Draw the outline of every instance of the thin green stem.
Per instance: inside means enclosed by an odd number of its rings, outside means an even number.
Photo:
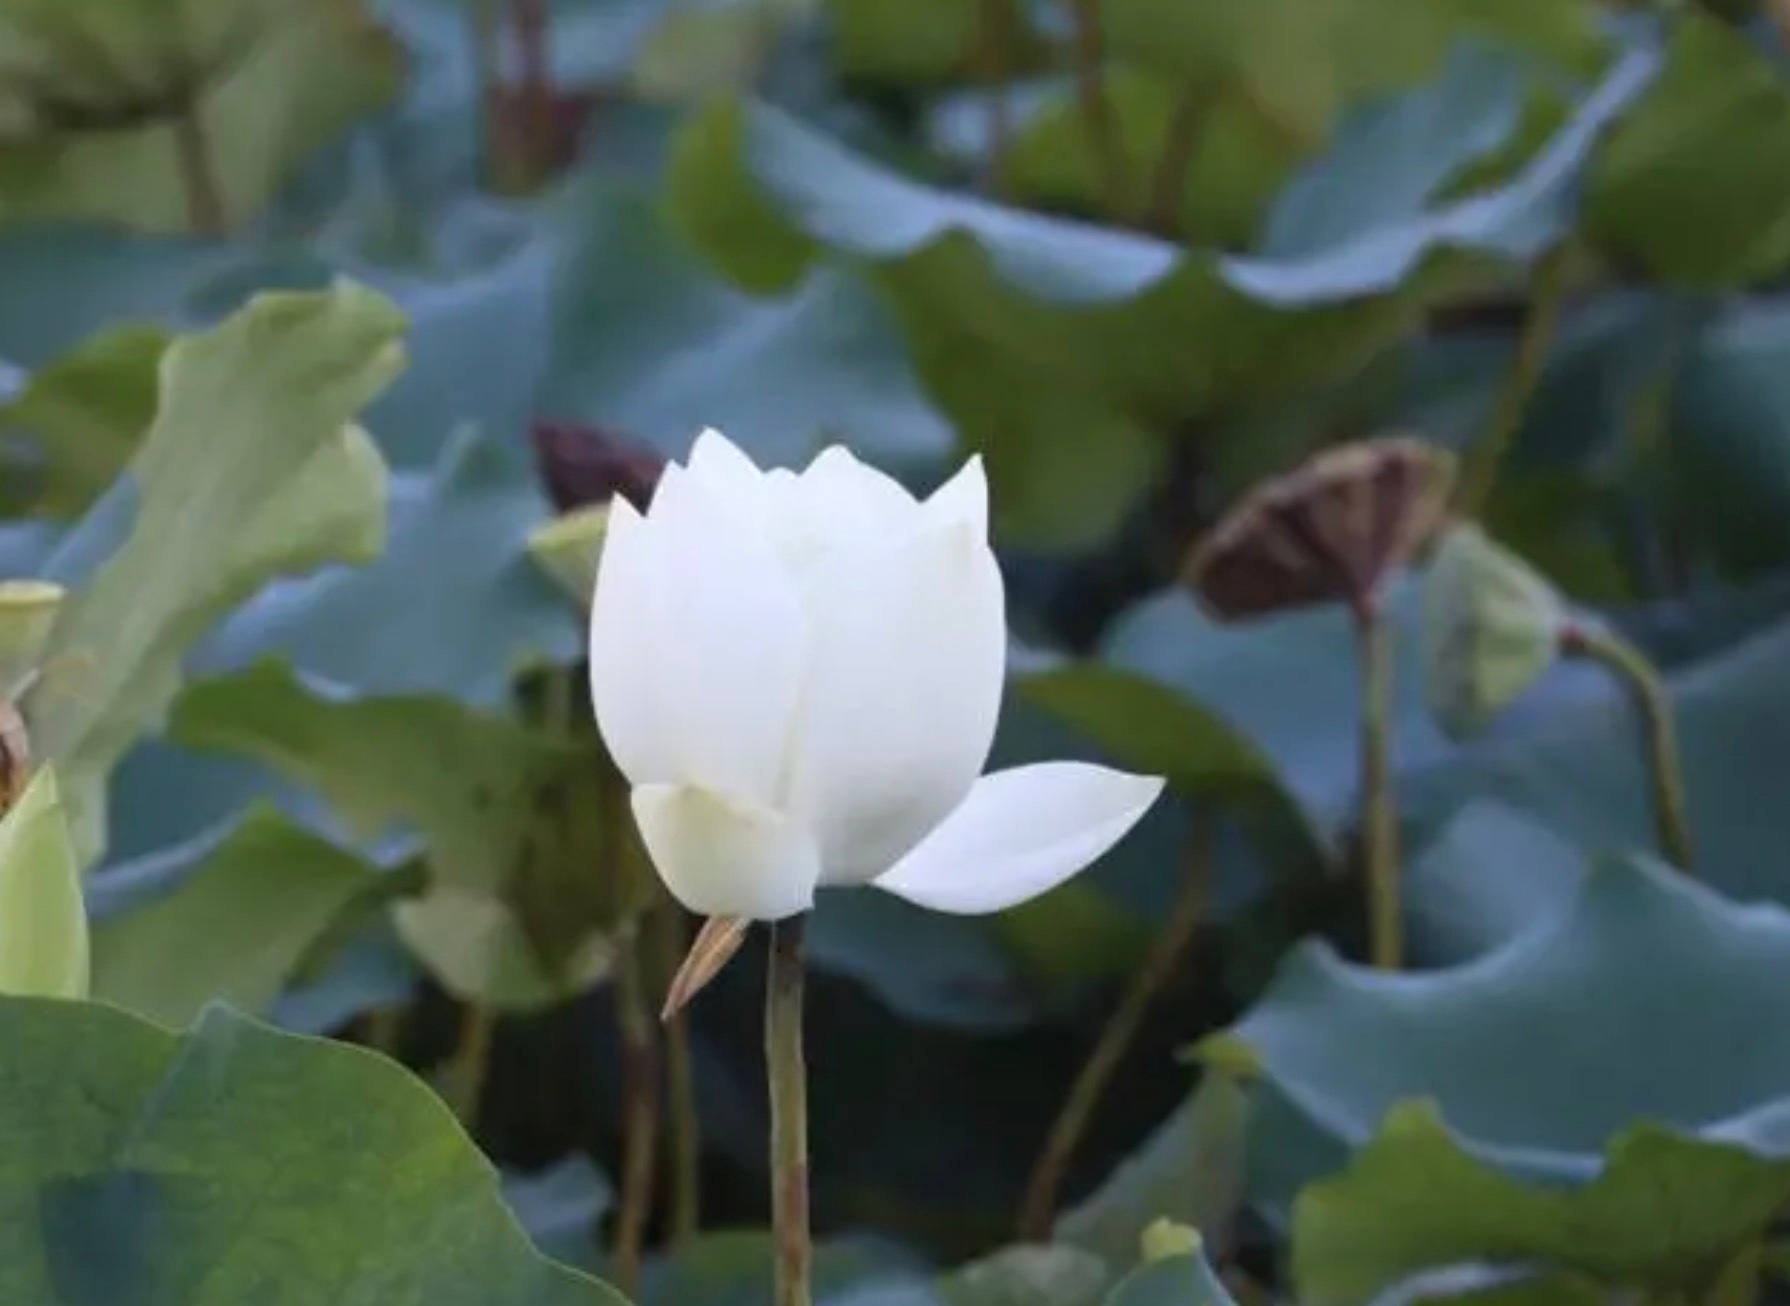
[[[1660,674],[1639,650],[1610,631],[1589,626],[1569,626],[1560,643],[1564,653],[1596,662],[1613,674],[1629,693],[1643,728],[1657,836],[1662,853],[1684,872],[1691,873],[1693,861],[1686,798],[1680,765],[1674,713],[1669,693]]]
[[[765,1041],[771,1125],[772,1210],[776,1253],[774,1306],[811,1306],[811,1239],[809,1223],[806,1074],[803,1046],[804,916],[797,916],[773,923],[766,993]]]
[[[1204,809],[1198,814],[1182,866],[1180,887],[1170,915],[1149,954],[1108,1021],[1057,1116],[1029,1182],[1017,1231],[1020,1242],[1040,1243],[1049,1242],[1060,1187],[1069,1164],[1107,1088],[1137,1036],[1152,1001],[1177,970],[1205,912],[1212,869],[1215,819]]]
[[[1007,84],[1013,62],[1011,51],[1013,15],[1009,0],[977,0],[973,47],[969,61],[987,84],[988,146],[981,167],[981,183],[985,191],[998,196],[1003,188],[1006,162],[1013,139],[1013,119],[1011,98]]]
[[[465,1129],[470,1133],[476,1130],[496,1027],[496,1013],[489,1007],[479,1002],[465,1006],[455,1051],[449,1066],[447,1087],[450,1104]]]
[[[1394,651],[1389,630],[1376,603],[1363,604],[1354,614],[1361,690],[1361,834],[1368,898],[1370,960],[1375,967],[1393,972],[1403,965],[1403,933],[1398,820],[1390,756],[1390,737]]]
[[[1486,508],[1510,449],[1520,431],[1525,412],[1541,378],[1547,353],[1556,333],[1573,253],[1570,242],[1558,247],[1541,261],[1511,367],[1499,392],[1485,432],[1469,454],[1457,496],[1457,505],[1464,516],[1479,517]]]
[[[663,1022],[668,1104],[671,1175],[670,1226],[673,1243],[684,1244],[699,1232],[701,1203],[700,1126],[687,1018],[680,1011]],[[681,907],[667,895],[662,893],[652,909],[662,980],[668,982],[677,969],[686,944]]]
[[[1071,0],[1076,91],[1081,113],[1110,215],[1121,216],[1130,213],[1129,179],[1121,132],[1105,79],[1105,41],[1099,0]]]
[[[386,1003],[373,1008],[365,1014],[361,1041],[364,1045],[394,1060],[401,1060],[402,1044],[406,1007],[401,1003]]]
[[[203,105],[195,98],[184,105],[173,123],[180,175],[185,195],[190,228],[195,235],[220,238],[227,232],[227,213],[203,116]]]
[[[1190,82],[1177,97],[1153,171],[1143,216],[1146,227],[1170,239],[1181,239],[1183,199],[1188,176],[1199,141],[1199,128],[1211,98],[1209,92]]]

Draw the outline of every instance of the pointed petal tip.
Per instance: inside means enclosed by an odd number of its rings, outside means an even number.
[[[974,452],[952,476],[936,488],[924,503],[925,509],[937,519],[960,520],[971,526],[978,538],[985,541],[988,530],[989,488],[983,456]]]

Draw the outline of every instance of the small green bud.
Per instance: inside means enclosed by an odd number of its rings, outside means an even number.
[[[598,562],[606,533],[609,510],[607,504],[572,510],[537,530],[530,537],[528,547],[533,560],[580,605],[588,607],[594,592]]]
[[[10,698],[17,696],[42,657],[65,595],[64,587],[50,582],[31,580],[0,580],[0,695]]]
[[[1425,580],[1423,622],[1423,671],[1429,705],[1439,724],[1455,739],[1472,735],[1530,687],[1558,659],[1567,606],[1552,585],[1515,554],[1497,544],[1470,522],[1454,526],[1436,550]]]
[[[1143,1230],[1140,1240],[1143,1260],[1150,1263],[1177,1257],[1198,1254],[1202,1249],[1202,1237],[1196,1228],[1164,1218],[1158,1218]]]

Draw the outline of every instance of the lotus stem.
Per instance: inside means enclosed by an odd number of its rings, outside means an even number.
[[[503,0],[470,0],[470,37],[480,99],[486,184],[501,192],[509,186],[514,168],[511,146],[512,132],[508,129],[504,105],[501,37]]]
[[[646,1228],[652,1207],[656,1165],[659,1101],[658,1047],[643,984],[639,940],[625,932],[618,946],[613,984],[621,1049],[623,1084],[622,1131],[622,1175],[612,1251],[616,1286],[631,1299],[638,1286]]]
[[[1361,692],[1361,837],[1367,884],[1370,960],[1376,968],[1394,972],[1403,966],[1403,939],[1399,831],[1390,755],[1394,653],[1390,632],[1376,600],[1371,599],[1356,606],[1354,613]]]
[[[807,1137],[806,1073],[803,1047],[804,917],[800,915],[772,923],[769,970],[767,978],[765,1039],[771,1125],[772,1211],[776,1254],[774,1306],[811,1306],[811,1248]]]
[[[1076,93],[1109,212],[1117,217],[1129,213],[1129,182],[1122,138],[1105,79],[1105,40],[1100,11],[1100,0],[1071,0]]]
[[[619,921],[611,985],[622,1065],[621,1176],[611,1253],[617,1287],[631,1298],[638,1284],[647,1225],[652,1207],[656,1164],[659,1093],[658,1050],[645,988],[638,921],[623,921],[631,874],[626,785],[611,760],[603,758],[599,794],[602,805],[602,872],[609,892],[612,918]]]
[[[365,1014],[362,1027],[362,1040],[365,1046],[396,1061],[401,1061],[404,1026],[406,1007],[401,1003],[384,1003],[373,1008]]]
[[[552,84],[550,57],[550,14],[547,0],[511,0],[513,19],[520,53],[521,73],[522,129],[518,136],[525,160],[525,184],[531,188],[541,182],[553,167],[554,139]]]
[[[1053,1126],[1027,1188],[1018,1228],[1018,1240],[1027,1243],[1049,1242],[1063,1176],[1107,1088],[1134,1041],[1153,1000],[1178,969],[1204,915],[1212,873],[1216,821],[1209,811],[1198,812],[1182,866],[1179,890],[1169,918],[1078,1075]]]
[[[1640,650],[1610,631],[1574,624],[1563,633],[1560,646],[1566,654],[1596,662],[1610,672],[1627,689],[1643,728],[1657,837],[1662,854],[1685,873],[1692,874],[1692,849],[1673,707],[1663,679]]]
[[[1180,239],[1183,199],[1188,175],[1199,140],[1199,128],[1210,102],[1210,93],[1190,82],[1177,96],[1161,149],[1155,164],[1143,216],[1146,227],[1169,239]]]
[[[1572,250],[1570,243],[1561,245],[1543,259],[1537,271],[1533,292],[1517,343],[1515,358],[1498,394],[1486,430],[1468,456],[1456,503],[1464,516],[1478,518],[1484,513],[1508,454],[1521,429],[1523,418],[1540,380],[1548,351],[1555,336],[1566,289]]]
[[[1013,62],[1010,49],[1012,15],[1006,0],[976,0],[975,44],[970,56],[974,69],[988,82],[988,145],[981,169],[981,184],[988,193],[999,196],[1003,189],[1005,164],[1012,144],[1013,132],[1012,106],[1007,84]]]
[[[695,1092],[694,1071],[687,1017],[680,1011],[663,1020],[668,1105],[671,1178],[670,1225],[673,1243],[683,1244],[699,1232],[701,1203],[701,1159],[700,1122]],[[652,912],[661,959],[660,969],[667,982],[676,971],[686,943],[681,910],[669,896],[661,895]]]
[[[187,100],[173,122],[179,169],[186,202],[189,225],[193,234],[213,238],[224,236],[227,230],[227,213],[204,120],[202,104],[195,95]]]
[[[449,1066],[448,1089],[450,1103],[458,1119],[469,1134],[476,1130],[495,1032],[496,1018],[494,1011],[485,1004],[474,1002],[465,1007],[460,1026],[458,1040]]]

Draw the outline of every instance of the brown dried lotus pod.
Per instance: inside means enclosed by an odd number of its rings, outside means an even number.
[[[1375,602],[1385,579],[1412,561],[1446,521],[1456,462],[1449,452],[1418,439],[1390,437],[1349,444],[1323,451],[1292,472],[1264,483],[1236,505],[1190,555],[1183,576],[1215,616],[1229,621],[1339,600],[1363,612]]]
[[[596,504],[605,504],[618,494],[639,511],[645,510],[667,461],[658,451],[613,429],[593,424],[538,421],[530,431],[540,475],[555,509],[561,513]]]

